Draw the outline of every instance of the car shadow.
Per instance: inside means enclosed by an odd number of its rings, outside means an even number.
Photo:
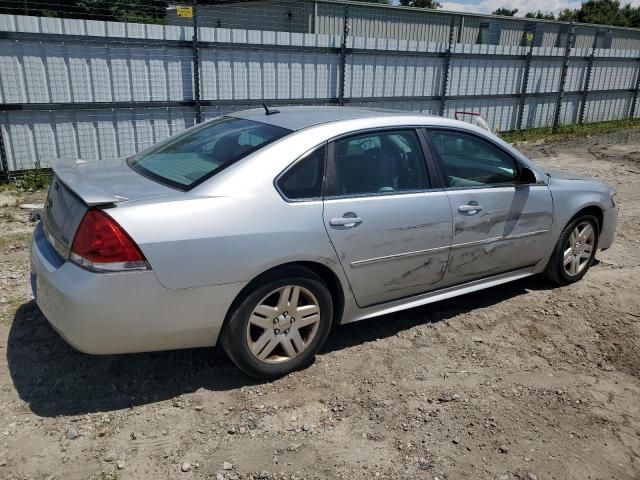
[[[27,403],[36,415],[47,417],[109,411],[161,401],[202,388],[214,391],[225,391],[260,383],[244,374],[234,366],[219,348],[206,348],[122,355],[94,356],[81,353],[69,346],[50,326],[35,303],[31,301],[20,306],[15,314],[7,342],[7,359],[11,377],[20,398]],[[523,294],[528,290],[549,289],[550,285],[536,278],[529,278],[479,292],[378,318],[337,327],[332,332],[321,353],[325,353],[392,336],[399,332],[420,324],[442,321],[476,308],[489,306]]]
[[[320,353],[339,350],[361,344],[393,336],[402,331],[421,325],[440,322],[477,309],[489,307],[535,290],[549,290],[557,287],[544,279],[536,276],[527,278],[430,304],[421,307],[405,310],[368,320],[343,325],[336,328],[339,332],[332,333]]]

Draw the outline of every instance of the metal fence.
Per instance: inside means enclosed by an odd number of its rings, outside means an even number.
[[[0,14],[0,164],[3,173],[32,168],[36,161],[47,167],[51,158],[66,157],[96,160],[129,155],[198,122],[229,112],[266,103],[270,105],[348,105],[401,109],[453,117],[456,111],[480,112],[494,130],[500,131],[637,117],[640,59],[639,31],[593,26],[365,5],[352,2],[267,0],[254,2],[226,2],[212,6],[190,5],[178,13],[172,9],[156,23],[135,23],[6,14]]]

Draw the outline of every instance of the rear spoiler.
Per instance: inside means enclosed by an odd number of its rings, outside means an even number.
[[[56,158],[51,160],[51,166],[54,173],[59,180],[79,197],[89,206],[112,204],[127,200],[127,198],[109,192],[92,182],[78,167],[88,162],[84,160],[78,159],[77,160],[69,159]]]

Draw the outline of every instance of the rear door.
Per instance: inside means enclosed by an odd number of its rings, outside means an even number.
[[[448,286],[532,265],[545,256],[546,239],[550,234],[553,210],[552,198],[548,187],[542,183],[524,184],[519,183],[521,165],[518,160],[497,145],[474,134],[457,130],[433,129],[428,131],[429,144],[437,160],[451,205],[453,221],[453,234],[451,254],[444,282]]]
[[[364,306],[409,296],[439,287],[444,275],[448,259],[452,228],[451,212],[447,195],[440,187],[435,171],[428,169],[423,150],[423,141],[415,129],[406,129],[370,131],[340,138],[329,145],[324,202],[324,221],[326,229],[348,278],[358,304]]]

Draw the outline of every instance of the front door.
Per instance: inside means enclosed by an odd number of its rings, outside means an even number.
[[[324,212],[325,227],[348,279],[357,302],[361,307],[418,294],[438,287],[443,279],[449,255],[452,227],[450,204],[446,193],[441,189],[432,189],[420,141],[414,129],[403,129],[370,132],[340,139],[331,144],[327,161],[327,184],[325,189]]]
[[[546,239],[550,233],[552,221],[553,205],[550,191],[546,185],[534,183],[525,185],[520,183],[520,171],[524,166],[510,154],[496,145],[475,135],[459,131],[434,129],[429,131],[430,144],[435,151],[452,209],[453,223],[453,234],[451,254],[445,280],[446,285],[456,284],[532,265],[545,256]]]

